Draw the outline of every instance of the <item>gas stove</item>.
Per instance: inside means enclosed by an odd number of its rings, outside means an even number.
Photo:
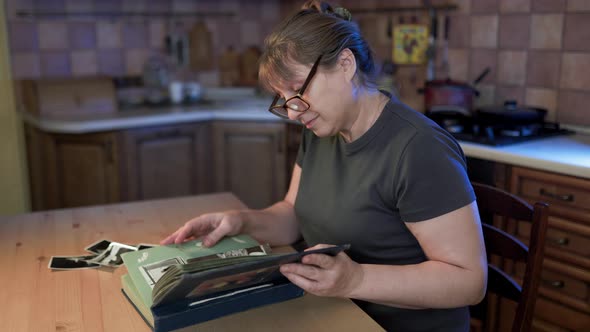
[[[556,136],[573,134],[574,132],[560,127],[559,123],[545,121],[523,124],[488,123],[483,121],[479,121],[473,117],[467,117],[459,115],[435,113],[431,114],[426,114],[443,128],[450,132],[454,138],[461,141],[493,146],[504,146],[539,139]]]

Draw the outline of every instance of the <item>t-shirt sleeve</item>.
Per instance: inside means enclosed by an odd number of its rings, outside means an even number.
[[[475,200],[475,196],[467,174],[465,157],[458,143],[451,137],[437,129],[421,133],[416,133],[407,144],[399,162],[395,177],[394,192],[400,215],[405,222],[414,222],[432,219],[467,205]]]

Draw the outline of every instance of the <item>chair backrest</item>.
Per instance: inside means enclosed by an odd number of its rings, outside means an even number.
[[[528,247],[517,238],[491,224],[482,223],[483,232],[488,259],[488,276],[487,293],[493,293],[501,297],[510,299],[518,303],[511,331],[525,332],[530,330],[540,280],[546,231],[548,222],[548,204],[538,202],[532,206],[522,199],[505,191],[484,184],[472,183],[477,199],[478,208],[481,212],[516,220],[531,223],[531,233]],[[496,255],[502,258],[517,262],[523,262],[526,266],[521,287],[513,278],[499,267],[493,264],[490,259],[490,255]]]

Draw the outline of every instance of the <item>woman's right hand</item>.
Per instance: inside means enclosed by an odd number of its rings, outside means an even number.
[[[243,218],[239,211],[232,210],[223,212],[205,214],[192,219],[188,221],[176,231],[160,242],[163,245],[175,243],[181,243],[193,238],[203,237],[202,243],[206,247],[212,246],[225,236],[230,236],[239,234],[242,230],[243,226]]]

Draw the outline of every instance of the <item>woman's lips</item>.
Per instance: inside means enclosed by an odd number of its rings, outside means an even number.
[[[313,124],[317,118],[318,117],[314,118],[306,122],[304,120],[303,123],[308,129],[311,128]]]

